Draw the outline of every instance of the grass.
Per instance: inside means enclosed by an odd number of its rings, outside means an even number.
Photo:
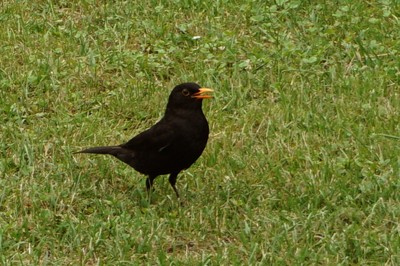
[[[400,261],[400,144],[400,70],[399,59],[400,42],[399,21],[400,7],[398,1],[339,1],[318,3],[291,0],[269,1],[23,1],[1,2],[0,65],[0,258],[1,264],[108,265],[142,264],[277,265],[398,265]],[[185,205],[179,206],[166,178],[158,178],[150,202],[145,191],[143,176],[111,157],[74,155],[82,147],[122,143],[156,122],[163,114],[167,96],[175,84],[192,80],[215,90],[215,98],[203,104],[211,129],[211,136],[205,152],[195,165],[181,174],[177,184]]]

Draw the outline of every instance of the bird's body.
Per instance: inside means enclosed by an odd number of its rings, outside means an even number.
[[[80,153],[110,154],[129,165],[142,174],[147,175],[146,186],[148,190],[152,187],[154,179],[159,175],[170,174],[169,181],[177,196],[180,197],[175,186],[177,176],[179,172],[190,167],[201,155],[207,143],[209,132],[209,128],[208,123],[202,111],[202,99],[212,97],[203,94],[212,90],[201,87],[194,83],[184,83],[175,87],[170,96],[164,116],[160,121],[150,128],[134,137],[126,143],[116,146],[95,147],[86,149],[79,152]]]

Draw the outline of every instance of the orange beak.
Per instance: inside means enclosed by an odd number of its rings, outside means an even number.
[[[213,91],[212,89],[206,88],[200,88],[198,93],[193,94],[192,98],[201,99],[206,99],[213,98],[213,96],[212,95],[204,94],[207,93],[212,93]]]

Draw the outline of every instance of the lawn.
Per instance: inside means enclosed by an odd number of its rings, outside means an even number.
[[[4,265],[138,265],[400,265],[400,2],[396,0],[364,1],[309,1],[287,0],[265,1],[192,0],[174,1],[97,1],[5,0],[0,3],[0,222],[0,263]],[[73,154],[81,148],[122,143],[149,127],[162,117],[169,93],[176,84],[192,81],[214,89],[214,99],[205,101],[203,106],[211,131],[207,148],[197,162],[178,177],[177,186],[181,194],[182,205],[178,201],[165,176],[155,179],[155,190],[149,199],[145,187],[145,177],[110,156]]]

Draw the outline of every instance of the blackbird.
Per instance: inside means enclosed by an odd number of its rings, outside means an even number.
[[[175,185],[177,176],[181,171],[190,167],[200,156],[205,148],[208,139],[209,131],[208,123],[202,111],[202,100],[213,97],[206,93],[211,93],[213,90],[206,88],[201,88],[197,83],[184,83],[175,87],[171,92],[163,118],[152,127],[134,137],[126,143],[116,146],[107,146],[87,148],[77,153],[109,154],[113,156],[132,167],[139,172],[148,176],[146,180],[146,188],[148,193],[152,187],[154,179],[160,175],[169,174],[169,182],[179,199],[179,194]]]

